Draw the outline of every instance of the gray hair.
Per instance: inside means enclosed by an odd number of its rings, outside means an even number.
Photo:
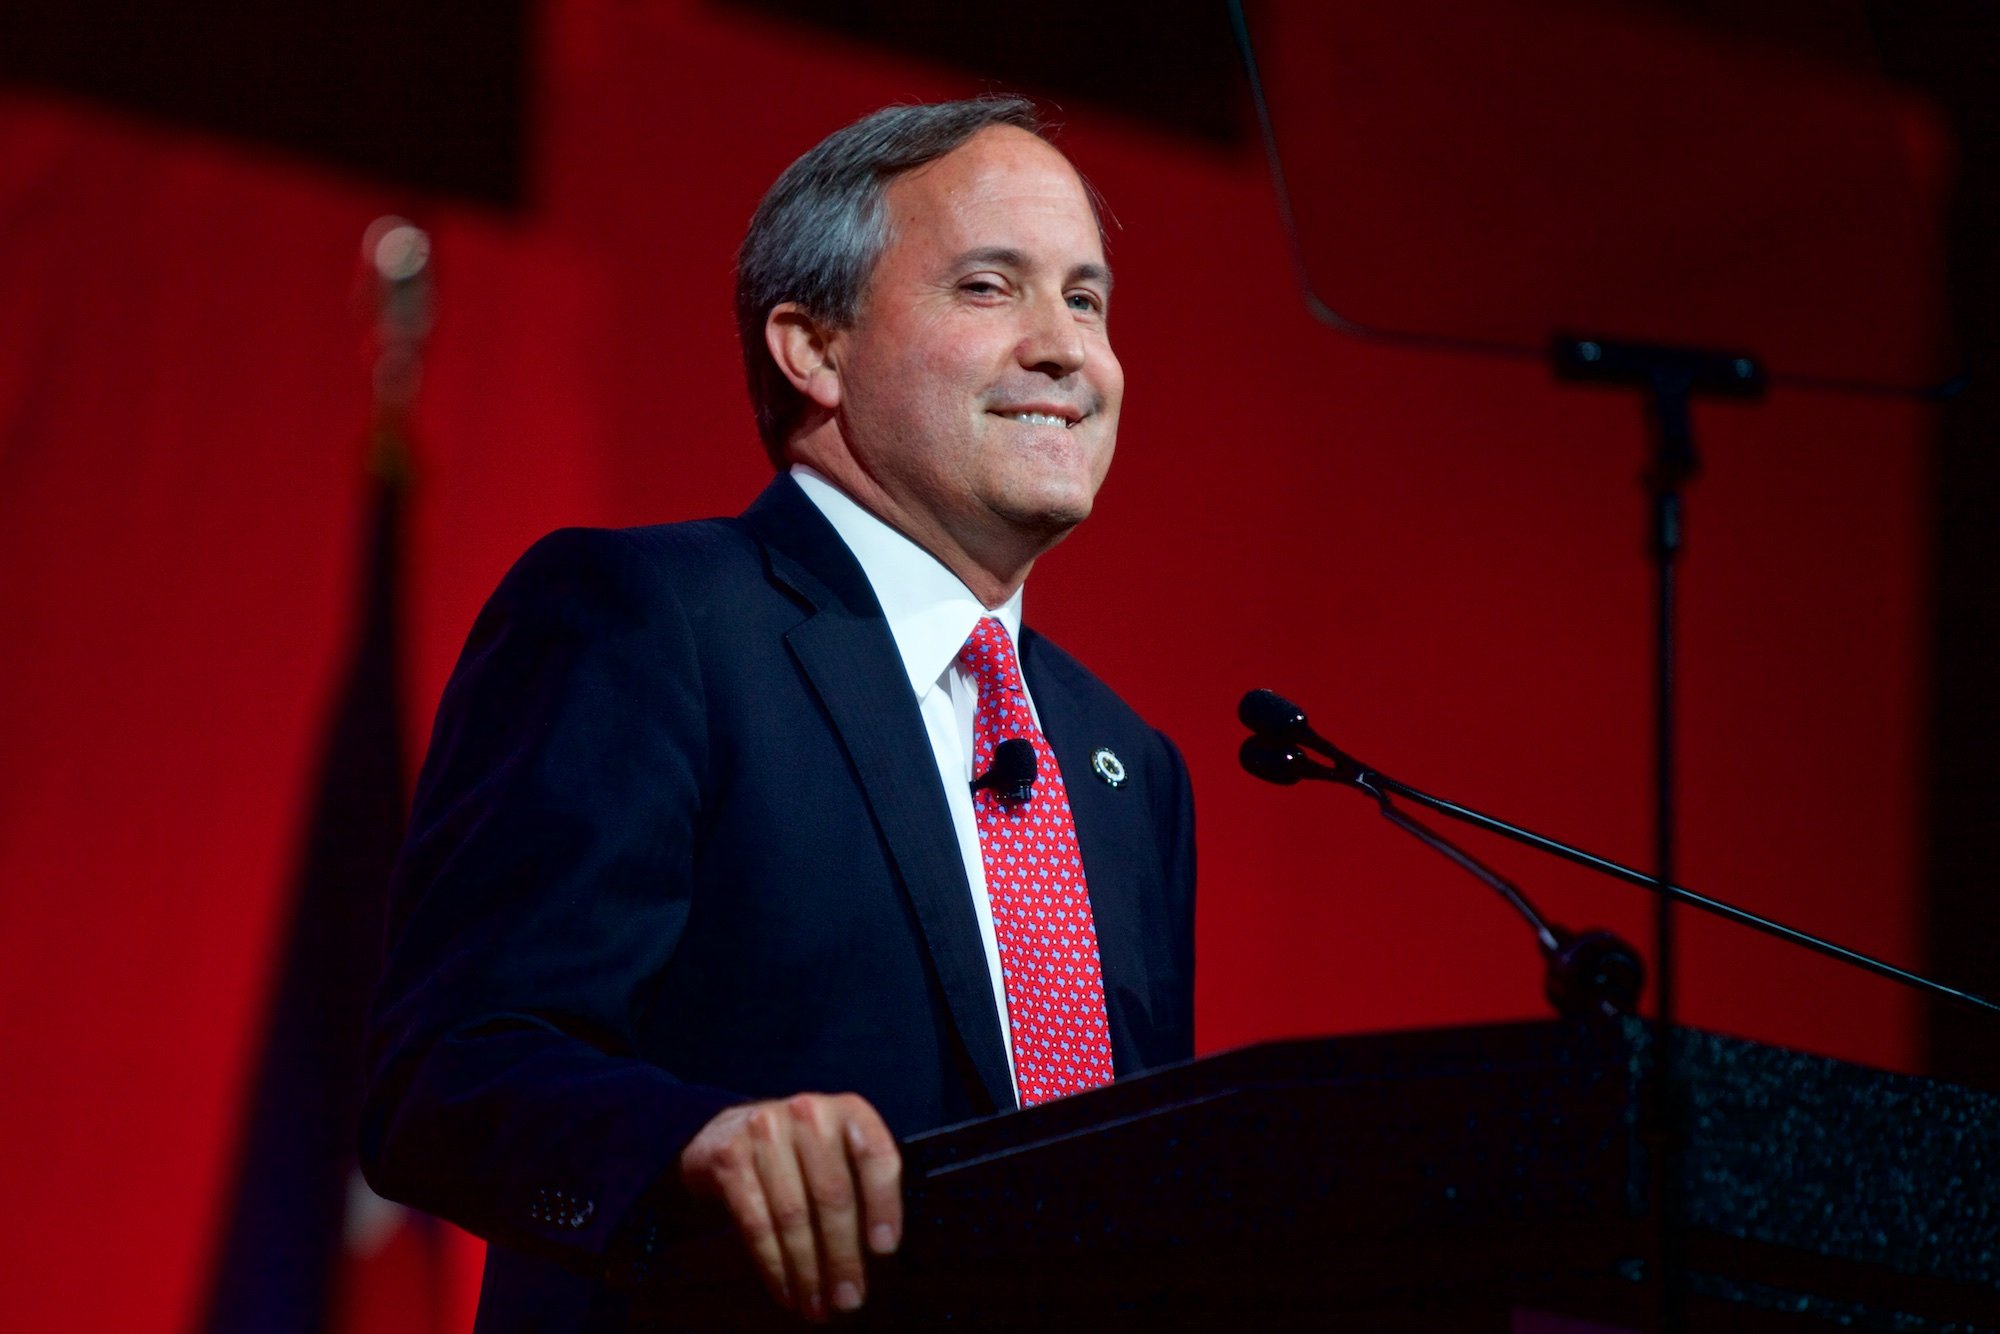
[[[790,165],[763,197],[737,255],[735,303],[739,337],[759,433],[775,468],[784,469],[785,437],[799,417],[803,399],[770,357],[763,331],[770,311],[781,303],[794,302],[815,319],[835,328],[850,327],[858,314],[865,286],[889,238],[882,201],[886,186],[893,178],[951,153],[985,128],[1008,124],[1042,136],[1044,126],[1033,104],[1024,98],[991,96],[954,102],[886,107],[828,136]]]

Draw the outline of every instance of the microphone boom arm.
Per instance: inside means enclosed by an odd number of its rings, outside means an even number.
[[[1428,794],[1359,763],[1313,733],[1299,739],[1334,761],[1335,770],[1346,781],[1381,798],[1381,791],[1392,793],[1438,813],[1656,893],[1663,891],[1653,876],[1453,802]],[[1999,1004],[1722,901],[1679,886],[1667,886],[1664,891],[1674,900],[1922,991],[1987,1013],[2000,1014]]]
[[[1386,819],[1449,859],[1497,892],[1531,925],[1545,954],[1561,947],[1560,930],[1541,915],[1513,883],[1486,866],[1435,831],[1396,808],[1382,791],[1362,786],[1376,798],[1380,812]]]
[[[1245,740],[1238,754],[1245,768],[1256,776],[1287,786],[1308,779],[1354,786],[1374,798],[1382,816],[1498,893],[1534,931],[1545,968],[1544,992],[1562,1015],[1614,1017],[1636,1013],[1646,969],[1636,951],[1613,933],[1598,929],[1578,934],[1544,917],[1517,886],[1429,827],[1398,809],[1376,782],[1378,777],[1339,752],[1331,754],[1332,764],[1322,764],[1303,753],[1299,746],[1271,734],[1254,734]],[[1333,748],[1315,735],[1295,738],[1324,754]]]

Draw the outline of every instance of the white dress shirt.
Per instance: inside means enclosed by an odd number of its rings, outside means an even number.
[[[981,617],[992,615],[1004,624],[1010,640],[1018,644],[1023,592],[1018,588],[1005,604],[989,611],[943,563],[804,464],[793,464],[790,474],[843,540],[861,566],[881,606],[908,677],[928,735],[971,891],[1012,1079],[1013,1055],[1001,964],[971,796],[973,729],[978,691],[976,678],[958,663],[958,655]]]

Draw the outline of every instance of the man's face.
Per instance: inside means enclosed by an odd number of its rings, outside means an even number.
[[[955,151],[889,183],[883,200],[890,234],[852,328],[835,334],[841,397],[838,414],[849,452],[897,513],[883,515],[952,564],[944,543],[980,561],[1024,548],[1045,549],[1088,515],[1113,453],[1123,377],[1105,328],[1111,281],[1095,216],[1078,175],[1055,149],[1027,131],[1000,125],[982,131]]]

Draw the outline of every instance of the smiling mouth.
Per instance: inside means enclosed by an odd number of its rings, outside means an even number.
[[[1060,415],[1035,411],[1003,412],[994,413],[1008,420],[1034,426],[1073,428],[1081,418],[1073,419]]]

